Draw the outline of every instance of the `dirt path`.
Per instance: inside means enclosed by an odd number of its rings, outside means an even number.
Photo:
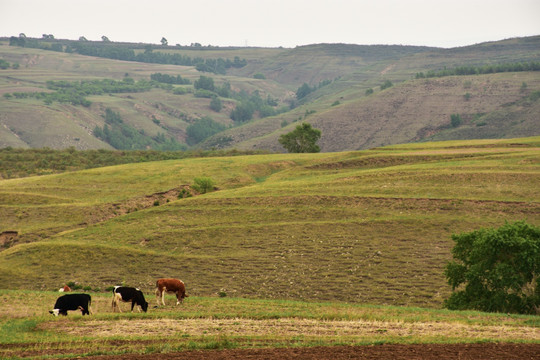
[[[463,360],[470,359],[488,359],[492,360],[505,359],[538,359],[540,355],[540,344],[490,344],[441,344],[393,345],[355,346],[298,348],[264,349],[216,350],[189,351],[177,353],[138,355],[133,354],[114,356],[85,357],[84,359],[101,360],[138,360],[161,359],[187,359],[191,360],[214,359],[303,359],[312,360],[329,359],[333,360],[352,359],[391,359],[395,360],[428,359],[446,360],[455,359]]]

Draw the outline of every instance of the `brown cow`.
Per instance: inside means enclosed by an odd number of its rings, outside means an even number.
[[[161,296],[161,301],[163,306],[165,306],[164,297],[166,293],[176,293],[177,301],[176,305],[182,303],[183,299],[188,296],[185,289],[185,284],[180,280],[172,278],[165,278],[157,280],[156,285],[156,300],[159,307],[159,299]]]
[[[68,292],[72,291],[70,287],[67,285],[63,286],[65,287],[59,289],[59,292]]]

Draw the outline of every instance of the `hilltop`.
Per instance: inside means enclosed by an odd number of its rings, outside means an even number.
[[[469,75],[422,77],[417,76],[465,67],[478,69],[504,64],[528,64],[540,61],[540,36],[504,40],[452,49],[391,45],[316,44],[294,48],[235,48],[160,46],[147,44],[109,43],[46,39],[0,39],[0,58],[10,66],[0,71],[0,147],[100,149],[125,148],[176,150],[193,149],[227,149],[284,151],[276,140],[304,120],[322,130],[321,146],[322,152],[364,149],[391,144],[434,140],[520,137],[540,134],[537,116],[540,112],[540,76],[538,71],[510,71]],[[450,116],[457,114],[461,119],[459,126],[451,127]],[[106,126],[117,139],[98,134]],[[117,116],[116,124],[107,116],[107,109]],[[307,90],[300,99],[297,92],[305,84]]]

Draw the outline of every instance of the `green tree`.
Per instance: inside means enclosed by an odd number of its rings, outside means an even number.
[[[315,143],[321,138],[321,131],[312,127],[310,123],[303,123],[297,126],[296,129],[289,133],[280,136],[278,142],[290,153],[313,153],[320,152],[320,147]]]
[[[299,100],[305,97],[315,90],[315,89],[310,87],[307,83],[304,83],[302,86],[297,89],[296,94],[297,99]]]
[[[161,42],[161,43],[163,46],[167,46],[168,44],[168,42],[166,38],[162,37]]]
[[[468,233],[452,235],[455,245],[452,251],[454,261],[449,262],[446,267],[445,275],[453,290],[452,294],[444,303],[445,307],[451,309],[471,309],[494,312],[529,313],[537,313],[540,309],[540,229],[523,222],[507,223],[497,229],[482,229]]]
[[[201,75],[198,80],[197,79],[194,83],[194,88],[197,89],[202,89],[211,91],[215,91],[215,87],[213,78]]]
[[[389,88],[393,86],[393,84],[390,80],[386,80],[380,87],[381,91],[382,90]]]
[[[187,141],[189,145],[194,145],[198,143],[215,134],[225,130],[226,126],[222,124],[216,122],[212,119],[208,117],[205,117],[198,120],[194,123],[189,125],[186,129]]]
[[[462,119],[460,115],[458,114],[451,114],[451,126],[455,128],[461,125],[462,123]]]
[[[211,101],[210,103],[210,107],[213,111],[218,112],[220,112],[222,108],[222,101],[217,96],[213,96]]]

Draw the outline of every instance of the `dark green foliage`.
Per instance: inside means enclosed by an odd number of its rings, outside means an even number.
[[[194,88],[198,90],[201,89],[210,91],[214,91],[215,89],[214,80],[210,77],[205,76],[201,75],[199,79],[194,82]]]
[[[532,314],[537,313],[540,308],[540,229],[524,222],[517,222],[512,224],[508,223],[497,229],[484,229],[452,236],[455,246],[452,251],[454,261],[447,264],[445,275],[454,292],[444,303],[445,307],[451,309],[472,309],[493,312],[525,313]]]
[[[237,104],[237,105],[233,111],[231,111],[230,118],[236,122],[245,122],[251,120],[255,111],[255,106],[252,102],[248,101],[244,101]]]
[[[454,129],[462,124],[462,119],[460,115],[458,114],[451,114],[450,119],[451,117],[451,125]]]
[[[205,117],[198,120],[193,124],[189,125],[186,130],[187,137],[187,141],[189,145],[194,145],[213,135],[222,131],[226,129],[226,126],[216,122],[209,117]]]
[[[260,118],[277,115],[279,113],[288,111],[287,107],[278,109],[274,108],[279,104],[269,95],[265,100],[261,98],[259,92],[255,91],[250,95],[244,92],[237,93],[231,92],[231,93],[239,102],[233,111],[231,111],[230,118],[236,122],[246,122],[252,119],[255,113],[258,112]]]
[[[393,84],[390,80],[386,80],[380,87],[381,91],[382,90],[389,88],[393,86]]]
[[[200,98],[209,98],[209,99],[217,97],[216,96],[216,94],[212,91],[201,89],[199,89],[195,91],[194,96]]]
[[[210,107],[213,111],[218,112],[220,112],[222,108],[222,103],[218,96],[213,96],[211,101],[210,103]]]
[[[296,94],[297,99],[300,100],[307,96],[308,95],[312,92],[316,90],[316,88],[314,88],[310,87],[307,83],[304,83],[302,86],[297,89]]]
[[[307,123],[303,123],[297,126],[296,129],[289,133],[280,136],[279,143],[290,153],[313,153],[320,152],[320,147],[315,143],[321,138],[321,131],[317,129],[312,128],[311,124]]]
[[[154,73],[150,75],[151,80],[163,83],[182,85],[189,84],[192,82],[188,79],[182,78],[182,76],[180,75],[174,76],[166,74],[158,73]]]
[[[109,144],[116,149],[123,150],[127,150],[146,149],[151,148],[157,150],[185,150],[186,146],[178,142],[172,138],[167,139],[164,134],[159,133],[153,138],[144,134],[144,132],[139,131],[128,124],[124,123],[119,114],[110,109],[106,109],[105,118],[105,124],[102,128],[98,126],[94,129],[94,136]]]
[[[32,98],[41,99],[47,104],[51,104],[56,101],[63,103],[69,103],[73,105],[82,105],[88,107],[92,103],[85,98],[90,95],[100,95],[106,93],[129,93],[149,91],[152,87],[152,83],[142,80],[136,82],[130,78],[125,78],[121,81],[109,79],[73,82],[63,81],[46,81],[47,88],[55,92],[40,92],[12,93],[17,98]]]
[[[370,95],[374,93],[374,90],[372,88],[368,88],[365,92],[366,97],[367,96]]]
[[[193,196],[190,191],[183,188],[179,193],[177,197],[179,198],[177,199],[188,198]]]
[[[0,69],[8,69],[10,67],[10,63],[2,59],[0,59]]]
[[[525,62],[521,63],[507,63],[479,66],[463,66],[450,69],[436,70],[429,71],[426,73],[420,72],[416,74],[416,78],[426,78],[450,76],[485,74],[507,72],[537,71],[540,71],[540,62]]]
[[[205,59],[198,57],[193,58],[175,53],[152,52],[152,45],[144,45],[145,52],[136,53],[134,49],[141,48],[141,45],[131,44],[123,44],[111,42],[107,36],[102,36],[102,42],[91,42],[81,36],[78,41],[70,41],[66,40],[60,41],[54,39],[51,34],[42,39],[28,38],[24,36],[15,37],[15,36],[10,37],[10,46],[17,46],[44,49],[42,50],[62,51],[63,47],[62,43],[66,45],[66,52],[76,52],[82,55],[93,56],[126,61],[135,61],[148,63],[169,64],[175,65],[194,66],[200,71],[217,73],[218,74],[225,74],[226,70],[232,67],[239,68],[246,66],[248,62],[244,59],[234,58],[234,60],[220,58],[216,59]],[[167,40],[164,38],[161,39],[162,47],[168,45]]]
[[[319,89],[324,86],[331,84],[332,80],[324,80],[320,82],[319,82],[318,86],[314,86],[312,87],[305,83],[300,87],[297,89],[296,94],[297,99],[300,100],[304,98],[311,93]]]

